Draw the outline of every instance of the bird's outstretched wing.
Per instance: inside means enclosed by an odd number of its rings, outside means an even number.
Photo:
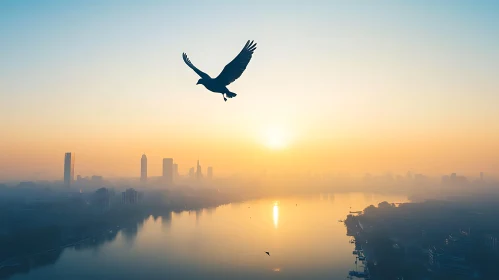
[[[186,64],[198,74],[201,78],[206,79],[211,79],[211,77],[207,74],[203,72],[193,65],[189,58],[188,58],[186,53],[183,53],[183,59]]]
[[[233,82],[240,77],[246,68],[252,57],[252,55],[256,48],[256,43],[248,40],[244,47],[238,55],[228,64],[224,68],[217,78],[215,78],[217,81],[225,85],[228,85]]]

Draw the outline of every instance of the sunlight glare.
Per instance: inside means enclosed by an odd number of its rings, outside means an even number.
[[[265,136],[266,137],[265,142],[266,146],[271,149],[282,149],[286,147],[288,143],[288,137],[282,128],[275,126],[267,128],[267,130]]]

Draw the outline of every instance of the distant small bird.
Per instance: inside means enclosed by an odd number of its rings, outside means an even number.
[[[270,256],[270,253],[269,252],[265,252],[266,254]]]
[[[241,76],[249,63],[256,48],[256,43],[248,40],[247,42],[239,54],[228,64],[224,68],[217,78],[214,79],[194,66],[188,57],[186,53],[183,53],[183,61],[201,77],[196,84],[201,84],[205,86],[205,88],[213,92],[222,93],[225,102],[228,99],[225,97],[232,98],[238,94],[229,91],[226,86],[233,82]]]

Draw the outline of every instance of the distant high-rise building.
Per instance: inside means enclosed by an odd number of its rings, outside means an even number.
[[[178,165],[179,164],[175,163],[173,165],[173,177],[174,181],[178,179],[179,175],[178,170]]]
[[[483,181],[484,179],[484,173],[482,172],[480,172],[480,180]]]
[[[141,158],[141,176],[140,178],[141,182],[145,183],[147,180],[147,158],[145,154],[143,154]]]
[[[173,182],[173,159],[171,158],[164,158],[163,161],[163,181],[168,184],[171,185]]]
[[[453,185],[465,185],[469,182],[468,179],[464,176],[458,176],[457,173],[452,173],[449,178],[449,183]]]
[[[207,171],[207,175],[208,179],[212,179],[213,177],[213,169],[210,165],[210,167],[208,167]]]
[[[73,154],[69,152],[65,154],[64,169],[64,183],[65,187],[70,187],[74,180],[74,167],[75,159],[74,154]]]
[[[198,159],[197,164],[196,175],[196,179],[200,180],[201,178],[202,180],[202,170]]]
[[[129,189],[128,189],[124,192],[122,192],[122,202],[125,204],[134,204],[141,200],[142,196],[142,193],[137,192],[135,189],[131,188]]]
[[[190,179],[194,178],[194,167],[191,167],[189,170],[189,178],[192,178]]]

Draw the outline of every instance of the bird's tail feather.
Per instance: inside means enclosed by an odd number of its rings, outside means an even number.
[[[226,95],[228,98],[232,98],[236,96],[238,94],[231,92],[227,92]]]

